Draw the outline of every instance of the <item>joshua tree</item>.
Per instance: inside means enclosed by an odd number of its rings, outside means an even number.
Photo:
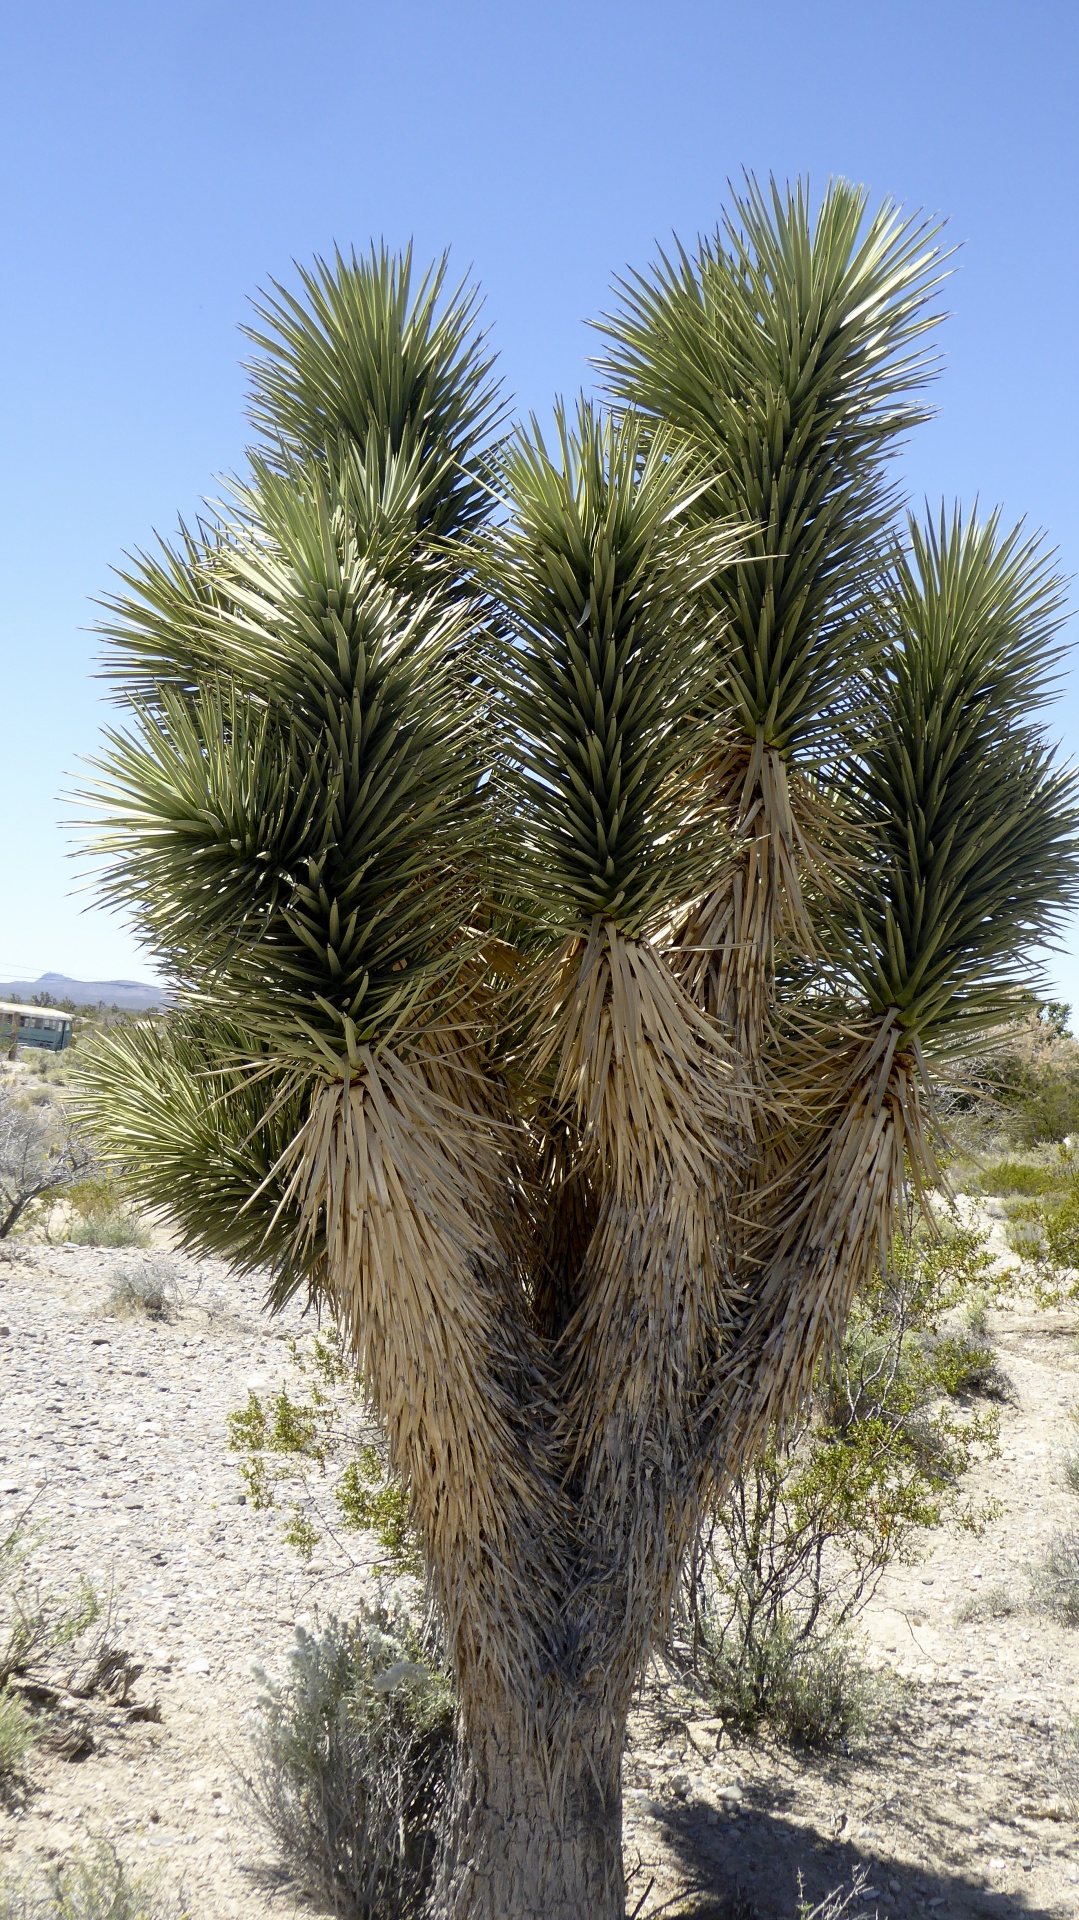
[[[449,291],[440,266],[413,291],[408,256],[335,257],[258,308],[249,472],[207,521],[130,566],[106,617],[111,678],[127,716],[98,765],[96,838],[109,896],[137,914],[180,998],[168,1021],[104,1034],[89,1069],[83,1104],[136,1196],[169,1207],[191,1247],[270,1273],[273,1302],[306,1288],[346,1326],[410,1497],[456,1670],[461,1750],[434,1911],[453,1920],[595,1920],[624,1913],[619,1778],[626,1712],[697,1519],[766,1430],[797,1406],[861,1279],[884,1258],[903,1183],[934,1181],[932,1072],[1010,1014],[1025,961],[1077,893],[1076,806],[1070,775],[1055,768],[1036,716],[1055,662],[1061,587],[1037,541],[955,513],[904,527],[886,462],[922,411],[940,261],[934,234],[838,183],[813,214],[802,191],[748,191],[716,238],[623,285],[600,363],[611,400],[505,434],[473,294]]]

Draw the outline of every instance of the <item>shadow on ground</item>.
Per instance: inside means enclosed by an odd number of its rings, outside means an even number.
[[[1062,1910],[1024,1900],[1022,1889],[1000,1890],[962,1873],[909,1867],[874,1851],[872,1846],[838,1838],[830,1842],[784,1816],[783,1808],[746,1806],[744,1811],[711,1824],[700,1805],[666,1808],[656,1822],[691,1891],[671,1912],[698,1920],[796,1920],[800,1909],[812,1908],[835,1888],[848,1887],[859,1866],[869,1873],[861,1898],[850,1907],[848,1920],[876,1914],[885,1920],[1026,1920],[1059,1920]],[[629,1893],[629,1912],[643,1893],[649,1875],[642,1869]],[[1023,1871],[1022,1858],[1009,1862],[1009,1876],[1018,1878]]]

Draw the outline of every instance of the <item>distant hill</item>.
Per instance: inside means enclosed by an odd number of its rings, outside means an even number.
[[[57,973],[45,973],[33,982],[0,983],[0,1000],[28,1001],[35,995],[47,994],[55,1001],[71,1000],[78,1006],[96,1006],[101,1003],[110,1008],[114,1006],[123,1010],[138,1011],[167,1004],[170,995],[164,989],[143,983],[125,980],[79,981]]]

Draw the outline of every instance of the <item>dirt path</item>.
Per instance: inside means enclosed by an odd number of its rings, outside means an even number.
[[[145,1667],[134,1700],[160,1706],[160,1722],[115,1711],[94,1720],[94,1749],[78,1760],[38,1757],[27,1803],[0,1811],[0,1865],[61,1853],[91,1832],[113,1839],[126,1858],[154,1862],[201,1920],[246,1920],[305,1911],[273,1884],[267,1845],[249,1820],[235,1783],[258,1660],[280,1671],[295,1623],[350,1609],[371,1590],[370,1557],[354,1535],[352,1558],[330,1541],[306,1569],[281,1536],[281,1515],[242,1504],[237,1460],[227,1449],[225,1419],[251,1388],[267,1394],[289,1373],[284,1337],[302,1327],[298,1312],[267,1322],[257,1289],[214,1264],[175,1263],[186,1304],[174,1325],[108,1319],[101,1311],[112,1273],[144,1255],[70,1248],[29,1248],[0,1264],[0,1522],[30,1501],[44,1534],[39,1563],[52,1584],[70,1589],[81,1575],[114,1592],[116,1636]],[[871,1871],[863,1909],[882,1915],[1071,1915],[1079,1909],[1079,1836],[1055,1767],[1062,1734],[1079,1705],[1079,1634],[1025,1611],[981,1624],[957,1624],[957,1607],[996,1585],[1024,1591],[1026,1568],[1057,1530],[1079,1523],[1079,1501],[1061,1485],[1054,1464],[1079,1387],[1076,1316],[1015,1311],[996,1316],[994,1331],[1017,1401],[1003,1410],[1000,1457],[975,1470],[969,1486],[1003,1508],[980,1538],[946,1527],[930,1537],[920,1563],[890,1570],[864,1622],[876,1657],[897,1673],[896,1705],[866,1754],[814,1762],[764,1748],[711,1747],[716,1731],[686,1724],[700,1710],[650,1694],[636,1718],[626,1768],[626,1859],[643,1916],[697,1886],[700,1913],[729,1913],[739,1888],[764,1920],[796,1915],[799,1872],[811,1902],[864,1862]]]

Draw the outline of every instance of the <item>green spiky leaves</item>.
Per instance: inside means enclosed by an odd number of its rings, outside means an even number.
[[[869,637],[864,624],[865,589],[875,568],[877,544],[895,509],[882,464],[899,436],[925,415],[917,396],[931,372],[925,337],[934,320],[925,307],[940,274],[933,228],[902,221],[889,204],[867,221],[865,192],[834,180],[813,216],[803,186],[765,194],[752,180],[721,233],[621,284],[622,310],[603,324],[610,344],[600,365],[615,396],[674,428],[714,474],[699,505],[700,514],[751,528],[745,564],[718,576],[712,592],[727,622],[714,669],[731,718],[744,732],[782,750],[827,748],[851,700]]]
[[[382,248],[362,258],[340,255],[300,272],[301,298],[276,285],[257,309],[260,325],[246,329],[263,356],[253,364],[251,416],[269,447],[279,446],[294,459],[331,461],[342,440],[355,446],[368,472],[403,459],[414,464],[418,483],[417,523],[426,541],[461,535],[480,524],[488,512],[488,496],[480,478],[480,451],[501,417],[492,359],[476,329],[478,295],[461,286],[444,299],[448,263],[444,256],[413,292],[411,248],[398,258]]]
[[[713,627],[700,599],[701,585],[730,560],[738,540],[728,532],[691,532],[686,514],[702,483],[691,458],[629,414],[616,421],[581,403],[574,428],[558,409],[556,453],[551,455],[535,422],[503,451],[501,476],[510,518],[487,549],[486,567],[509,637],[501,658],[508,713],[507,745],[532,892],[546,919],[564,933],[582,931],[599,914],[634,936],[698,888],[715,863],[717,829],[692,778],[708,737],[700,725]]]
[[[135,728],[112,734],[94,798],[104,818],[98,834],[107,894],[138,906],[157,948],[189,991],[228,1005],[239,1018],[293,1048],[337,1059],[451,989],[461,962],[460,937],[476,896],[480,840],[474,692],[460,663],[469,628],[462,603],[404,597],[385,583],[369,558],[368,534],[347,479],[310,468],[264,479],[247,497],[248,517],[188,565],[212,572],[212,591],[188,586],[183,644],[190,659],[206,661],[197,693],[162,687],[152,708],[135,705]],[[131,613],[136,636],[156,575]]]
[[[1061,916],[1079,897],[1079,809],[1072,772],[1056,766],[1036,716],[1060,652],[1053,642],[1062,620],[1062,584],[1039,543],[1017,530],[1000,538],[997,515],[984,523],[942,514],[936,527],[910,526],[910,547],[894,559],[888,592],[878,606],[883,651],[873,685],[870,743],[851,771],[872,853],[849,919],[849,968],[873,1011],[896,1007],[903,1027],[934,1048],[963,1043],[1013,1011],[1026,955],[1050,938]]]

